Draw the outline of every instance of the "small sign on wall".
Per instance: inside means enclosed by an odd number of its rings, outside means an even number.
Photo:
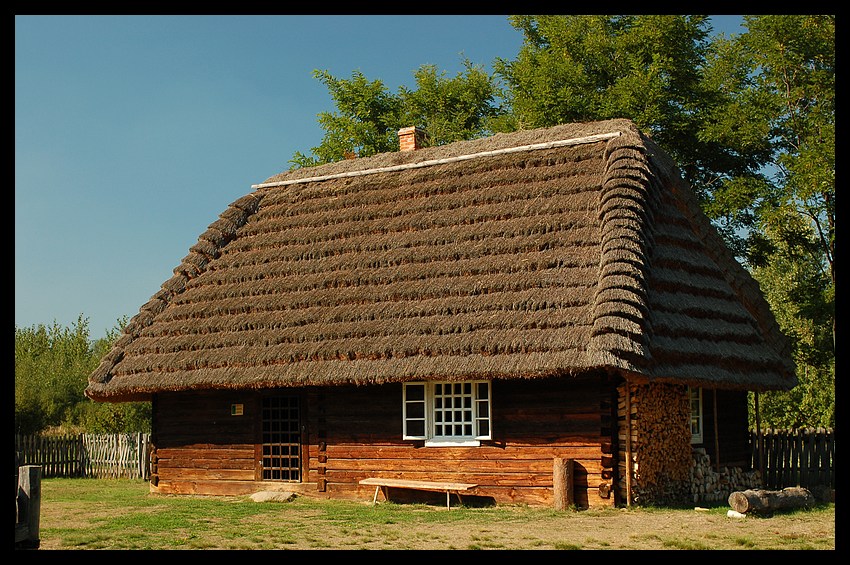
[[[239,403],[241,404],[231,404],[231,415],[234,416],[242,416],[244,411],[243,404]]]

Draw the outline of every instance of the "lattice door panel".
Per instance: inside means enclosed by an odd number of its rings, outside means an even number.
[[[299,398],[294,396],[275,396],[264,398],[262,412],[262,440],[263,446],[262,457],[263,480],[301,481],[300,408]]]

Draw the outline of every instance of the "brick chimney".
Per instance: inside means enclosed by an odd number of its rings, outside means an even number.
[[[425,136],[425,131],[418,127],[412,126],[398,130],[399,141],[400,145],[400,151],[412,151],[423,147]]]

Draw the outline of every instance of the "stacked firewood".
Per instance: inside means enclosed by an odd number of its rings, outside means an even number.
[[[709,503],[723,501],[733,492],[757,487],[762,483],[759,471],[744,471],[737,467],[726,467],[716,470],[704,448],[691,449],[690,406],[686,388],[674,385],[651,384],[629,386],[627,400],[625,384],[619,388],[618,413],[620,460],[620,493],[626,497],[627,449],[631,456],[631,494],[633,502],[641,504],[662,504],[692,501],[696,503]],[[628,421],[630,430],[625,429]]]
[[[689,422],[690,410],[687,389],[681,386],[661,384],[629,385],[629,398],[626,400],[626,387],[620,387],[618,414],[620,429],[620,445],[623,464],[621,477],[625,477],[626,452],[630,451],[632,458],[632,475],[631,494],[634,502],[650,504],[662,504],[680,502],[688,498],[689,474],[692,463]],[[631,428],[627,433],[626,426],[627,405],[629,410],[628,421]],[[625,487],[625,480],[620,481],[621,490]]]
[[[693,452],[693,464],[690,470],[690,488],[694,503],[704,502],[709,503],[724,501],[729,497],[732,492],[759,488],[761,484],[761,474],[757,471],[744,471],[738,467],[723,467],[718,471],[713,468],[711,461],[704,448],[695,448]]]
[[[626,396],[626,385],[619,387],[618,414],[620,461],[619,489],[624,498],[630,488],[632,501],[641,504],[662,504],[688,502],[701,503],[712,503],[726,500],[732,492],[756,488],[762,483],[759,471],[745,471],[737,467],[724,467],[716,471],[704,448],[691,449],[689,425],[690,407],[686,388],[674,385],[649,384],[628,386],[628,400]],[[628,452],[631,456],[631,484],[627,487],[626,480]]]

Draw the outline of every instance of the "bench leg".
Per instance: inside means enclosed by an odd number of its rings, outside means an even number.
[[[381,487],[380,486],[376,486],[376,487],[373,499],[373,506],[376,505],[378,493]]]

